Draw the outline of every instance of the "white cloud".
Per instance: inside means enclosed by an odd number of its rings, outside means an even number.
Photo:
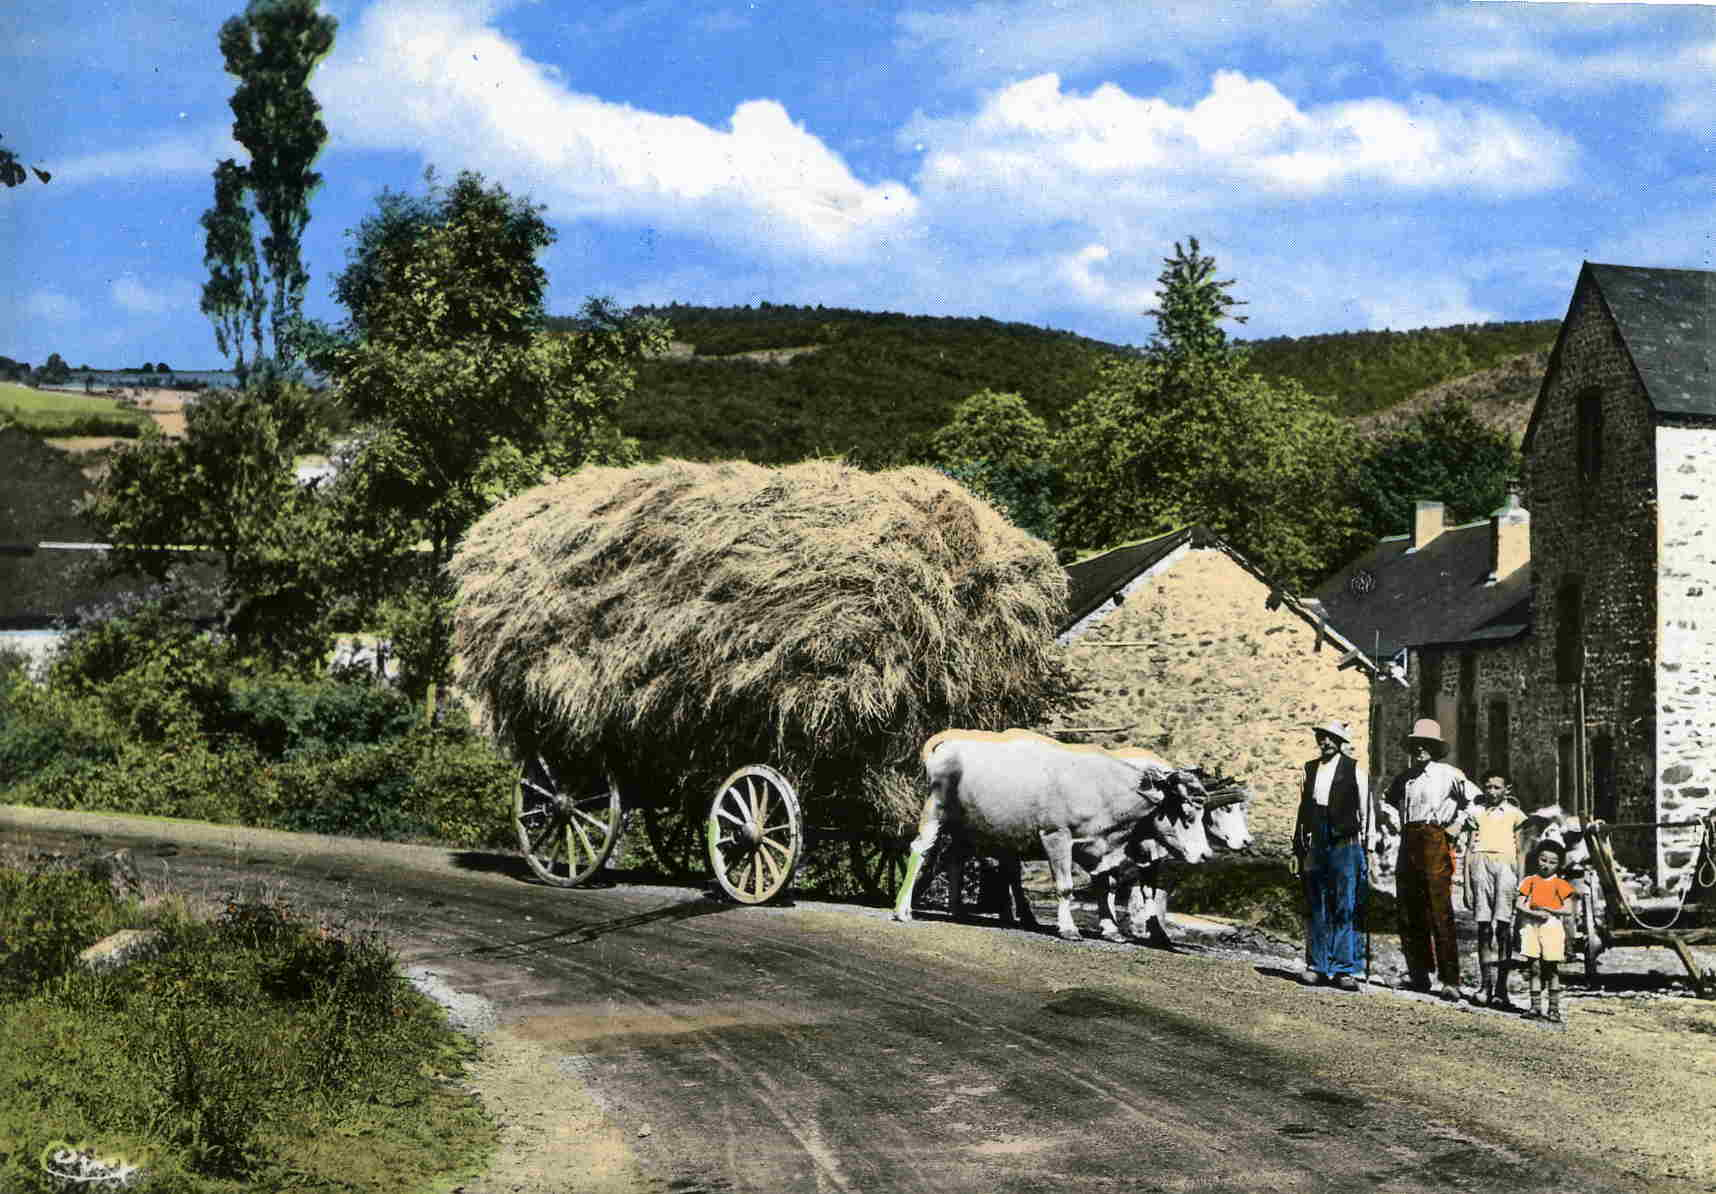
[[[77,301],[64,293],[52,290],[37,290],[24,299],[23,312],[29,319],[51,323],[74,323],[82,318],[82,307]]]
[[[192,174],[211,176],[216,161],[225,157],[248,161],[247,153],[230,137],[230,125],[210,125],[193,131],[164,134],[127,147],[97,151],[57,164],[53,173],[54,185],[74,186],[122,180]]]
[[[776,255],[855,259],[882,241],[908,235],[918,202],[905,184],[889,181],[867,184],[856,178],[837,155],[772,99],[750,99],[737,106],[724,130],[684,116],[661,115],[577,93],[554,70],[527,57],[517,45],[483,22],[484,12],[458,12],[409,0],[384,0],[369,11],[314,80],[335,141],[370,148],[415,150],[430,159],[466,162],[510,186],[523,187],[562,218],[612,217],[653,224]]]
[[[965,199],[1039,218],[1088,219],[1102,227],[1166,207],[1265,202],[1370,188],[1406,195],[1437,191],[1507,196],[1549,189],[1569,178],[1576,147],[1529,116],[1506,115],[1481,106],[1416,95],[1407,104],[1376,98],[1301,109],[1269,83],[1225,70],[1214,77],[1208,96],[1188,107],[1131,95],[1109,83],[1083,95],[1062,90],[1057,75],[1043,75],[995,92],[969,119],[914,119],[901,135],[904,142],[925,147],[918,182],[924,200],[943,204]]]
[[[1710,85],[1716,54],[1706,5],[1678,5],[1667,13],[1629,4],[1477,4],[1456,0],[1409,5],[1368,3],[1363,0],[1231,0],[1202,4],[1116,4],[1111,0],[987,0],[958,9],[908,9],[898,16],[901,49],[938,58],[948,80],[983,85],[1053,71],[1086,73],[1156,63],[1190,75],[1215,62],[1230,64],[1262,47],[1290,58],[1309,81],[1345,78],[1377,49],[1407,78],[1441,75],[1505,87],[1514,95],[1574,97],[1598,95],[1632,85],[1660,94],[1657,117],[1668,130],[1701,134],[1716,120],[1716,89]]]
[[[113,280],[110,286],[110,297],[115,304],[135,315],[154,315],[196,308],[196,292],[191,284],[181,279],[171,279],[156,285],[147,285],[134,275],[128,274]]]

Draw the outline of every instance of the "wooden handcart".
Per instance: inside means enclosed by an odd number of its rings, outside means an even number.
[[[1702,821],[1619,823],[1612,826],[1600,820],[1586,822],[1583,833],[1590,854],[1590,868],[1601,887],[1603,911],[1600,919],[1589,890],[1582,901],[1586,932],[1585,969],[1588,982],[1598,980],[1598,958],[1605,949],[1619,947],[1663,946],[1674,950],[1684,965],[1697,994],[1702,998],[1716,998],[1716,971],[1701,967],[1690,947],[1716,947],[1716,813]],[[1702,827],[1703,836],[1693,876],[1680,896],[1664,901],[1634,901],[1621,881],[1611,843],[1612,829],[1649,829]]]

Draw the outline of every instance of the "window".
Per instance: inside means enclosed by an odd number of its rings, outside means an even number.
[[[1618,796],[1616,792],[1613,739],[1607,734],[1595,737],[1591,742],[1591,781],[1593,804],[1593,817],[1607,821],[1614,821],[1618,815]]]
[[[1458,767],[1470,777],[1476,779],[1475,773],[1478,765],[1478,706],[1475,693],[1476,685],[1477,659],[1474,652],[1468,651],[1460,655],[1459,699],[1455,740]]]
[[[1556,678],[1558,683],[1574,683],[1580,680],[1584,661],[1582,583],[1579,578],[1569,578],[1562,583],[1556,594],[1555,630],[1556,642]]]
[[[1601,390],[1590,389],[1581,393],[1577,400],[1577,445],[1581,479],[1587,482],[1595,481],[1600,475],[1602,459],[1603,410]]]
[[[1420,666],[1419,717],[1432,718],[1437,717],[1437,698],[1440,692],[1441,684],[1442,660],[1440,654],[1420,651]]]
[[[1557,745],[1556,801],[1563,810],[1577,814],[1581,811],[1578,793],[1578,764],[1576,740],[1572,733],[1560,735]]]
[[[1507,700],[1493,700],[1488,707],[1488,730],[1486,738],[1489,766],[1504,773],[1513,779],[1510,756],[1509,719],[1509,706]]]

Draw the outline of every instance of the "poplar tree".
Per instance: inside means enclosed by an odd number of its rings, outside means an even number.
[[[336,19],[318,12],[316,0],[252,0],[243,13],[223,23],[218,42],[227,71],[239,80],[229,103],[234,116],[232,135],[249,154],[248,164],[225,158],[214,170],[215,204],[202,216],[210,278],[204,289],[202,309],[211,318],[223,353],[236,354],[238,371],[244,373],[243,336],[249,332],[257,360],[263,356],[261,327],[266,311],[274,361],[288,369],[302,357],[299,329],[308,274],[301,261],[301,239],[309,218],[309,198],[323,179],[312,167],[328,137],[317,100],[307,84],[311,74],[334,45]],[[265,225],[258,253],[251,226],[251,205]]]

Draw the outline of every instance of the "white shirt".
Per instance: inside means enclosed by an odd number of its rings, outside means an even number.
[[[1404,772],[1391,786],[1386,800],[1400,809],[1402,820],[1406,823],[1430,822],[1448,828],[1461,819],[1466,807],[1478,796],[1480,790],[1459,769],[1438,761],[1429,761],[1420,773]]]
[[[1344,756],[1338,752],[1333,758],[1320,761],[1313,780],[1312,799],[1319,806],[1328,807],[1330,791],[1337,768]],[[1355,781],[1362,801],[1368,793],[1368,784],[1365,769],[1355,763]]]

